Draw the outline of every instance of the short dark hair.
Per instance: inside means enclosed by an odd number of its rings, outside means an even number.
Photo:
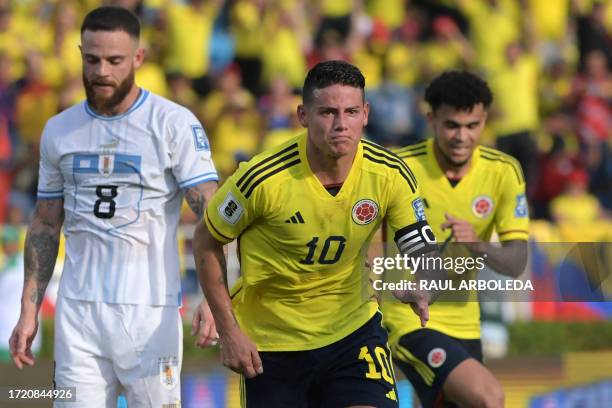
[[[483,104],[485,109],[489,108],[493,100],[493,96],[489,87],[485,81],[473,73],[466,71],[446,71],[434,79],[425,90],[425,100],[430,106],[433,112],[443,105],[447,105],[461,111],[471,111],[478,104]]]
[[[139,39],[140,35],[140,23],[137,17],[130,11],[122,7],[104,6],[95,9],[87,14],[81,26],[81,36],[85,30],[96,31],[124,31],[130,35],[133,39]]]
[[[351,86],[362,90],[362,94],[365,87],[365,78],[359,69],[348,62],[335,60],[318,63],[308,73],[304,82],[302,96],[304,104],[312,103],[314,90],[328,87],[337,84]]]

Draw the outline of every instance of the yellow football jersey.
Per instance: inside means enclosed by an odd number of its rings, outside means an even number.
[[[525,195],[525,181],[519,164],[514,158],[497,150],[481,146],[477,147],[473,153],[471,166],[467,174],[453,187],[436,161],[433,150],[433,138],[424,142],[394,151],[408,164],[421,184],[426,217],[439,242],[444,241],[450,234],[450,230],[442,231],[441,226],[446,220],[445,213],[457,218],[469,221],[482,241],[490,241],[493,231],[497,232],[501,241],[528,239],[528,210]],[[480,316],[479,305],[475,300],[466,302],[439,302],[430,306],[430,318],[427,327],[457,338],[470,339],[480,338]],[[386,302],[383,306],[385,325],[389,330],[391,345],[398,341],[399,337],[420,327],[419,319],[404,305],[394,302]]]
[[[423,215],[413,210],[412,202],[419,199],[420,192],[414,176],[408,167],[395,155],[371,142],[361,141],[349,175],[336,195],[331,195],[311,170],[306,155],[307,134],[303,133],[278,147],[260,154],[241,166],[220,188],[209,204],[204,218],[209,230],[217,240],[226,243],[238,238],[241,267],[240,286],[232,290],[233,305],[239,324],[262,351],[292,351],[314,349],[328,345],[345,337],[360,327],[374,315],[378,306],[371,289],[365,264],[365,253],[372,237],[385,217],[391,230],[409,230],[411,226],[424,223]]]

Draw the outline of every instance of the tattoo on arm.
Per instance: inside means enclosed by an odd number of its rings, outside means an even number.
[[[28,232],[26,239],[24,262],[24,282],[34,281],[34,285],[29,292],[23,294],[39,307],[42,302],[47,285],[52,276],[58,252],[61,226],[63,222],[63,200],[50,200],[37,204]]]
[[[58,251],[59,243],[58,237],[52,234],[43,232],[39,233],[34,232],[30,236],[26,247],[25,258],[25,280],[31,279],[35,279],[37,283],[37,287],[30,292],[30,300],[37,305],[41,303],[48,283],[52,276]]]
[[[208,202],[212,197],[217,188],[217,183],[213,181],[209,182],[206,182],[187,189],[185,193],[185,198],[189,206],[199,219],[203,218],[204,211],[206,207]]]
[[[203,194],[196,189],[188,189],[186,193],[185,198],[189,206],[200,220],[203,216],[206,203],[206,200]]]

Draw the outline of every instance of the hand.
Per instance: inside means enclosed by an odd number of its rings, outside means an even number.
[[[206,300],[202,300],[195,309],[193,316],[191,328],[191,334],[192,336],[197,334],[196,342],[196,346],[203,348],[215,346],[218,342],[219,336],[216,329],[216,325],[209,306]]]
[[[471,224],[468,221],[456,218],[445,212],[446,221],[441,226],[441,230],[451,229],[452,235],[456,241],[456,242],[470,244],[467,245],[470,250],[478,252],[482,249],[481,246],[482,243]]]
[[[229,368],[237,373],[242,374],[247,378],[253,378],[257,375],[263,373],[263,368],[261,360],[255,344],[239,328],[232,331],[232,335],[225,335],[220,338],[221,357],[223,365]]]
[[[413,311],[420,319],[421,327],[425,327],[429,319],[429,304],[430,296],[427,291],[419,290],[394,290],[393,295],[403,303],[406,303],[410,305]]]
[[[22,313],[16,326],[15,327],[9,340],[9,347],[12,359],[17,368],[22,369],[24,364],[31,366],[35,365],[35,358],[31,350],[31,346],[37,332],[38,326],[38,318],[36,314],[29,316]]]

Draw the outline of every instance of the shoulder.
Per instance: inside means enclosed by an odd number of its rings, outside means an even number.
[[[280,145],[271,149],[265,151],[255,156],[247,162],[241,163],[238,169],[232,177],[237,187],[246,198],[249,198],[253,191],[260,186],[273,182],[275,183],[284,177],[291,174],[292,169],[295,169],[297,165],[301,163],[299,148],[299,139],[305,135],[299,135]]]
[[[83,125],[90,119],[85,110],[84,102],[81,102],[70,107],[64,110],[48,119],[45,125],[42,136],[42,143],[47,144],[51,142],[61,145],[61,140],[72,135],[77,132],[87,128]]]
[[[197,120],[194,114],[187,108],[175,102],[161,96],[145,90],[142,91],[147,93],[151,109],[155,111],[156,115],[160,115],[163,117],[176,119],[179,118],[183,118],[191,121],[193,120]]]
[[[517,159],[507,154],[496,149],[483,146],[478,146],[477,149],[481,161],[482,165],[486,166],[487,170],[496,172],[501,177],[508,174],[513,175],[518,183],[521,184],[525,182],[525,179],[520,164]]]
[[[364,164],[365,168],[391,178],[399,176],[407,182],[414,193],[417,189],[417,180],[409,166],[394,152],[375,143],[367,140],[362,140]]]
[[[428,144],[431,143],[431,139],[430,139],[411,145],[399,148],[393,150],[402,160],[410,162],[411,161],[422,160],[416,158],[421,158],[428,155],[430,151],[428,148]]]

